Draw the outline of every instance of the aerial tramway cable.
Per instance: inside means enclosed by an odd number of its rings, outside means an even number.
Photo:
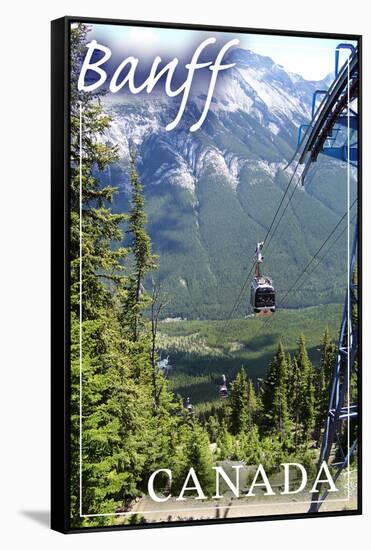
[[[251,267],[238,295],[222,329],[222,333],[224,333],[231,319],[233,314],[239,305],[242,297],[250,280],[252,274],[255,266],[255,260],[253,260]],[[278,215],[280,209],[285,199],[296,173],[299,166],[298,162],[289,180],[284,193],[274,215],[271,223],[267,231],[263,242],[266,241],[273,227],[275,221]]]
[[[306,129],[304,136],[300,141],[292,157],[284,168],[285,171],[294,161],[300,150],[303,143],[305,143],[305,139],[310,132],[312,127],[328,98],[336,87],[338,79],[335,79],[330,88],[323,93],[323,97],[314,113],[312,112],[312,118]],[[240,303],[242,297],[247,286],[254,268],[254,261],[245,281],[244,282],[231,310],[227,318],[222,330],[225,331],[235,311]],[[310,163],[305,166],[303,173],[290,196],[288,201],[276,225],[265,249],[266,251],[269,246],[295,193],[301,180],[302,182],[309,168]],[[265,243],[270,234],[280,209],[284,201],[296,173],[302,156],[301,156],[298,161],[281,200],[266,234],[264,241]],[[338,72],[342,74],[346,69],[346,64],[344,64],[341,71]]]
[[[306,272],[312,264],[315,259],[317,259],[318,255],[323,249],[327,243],[329,241],[348,214],[348,210],[340,219],[317,251],[301,272],[295,281],[277,305],[281,306]],[[261,325],[253,336],[254,337],[265,327],[272,323],[274,321],[270,318],[269,318]],[[311,274],[312,274],[315,268],[322,262],[324,258],[327,254],[329,250],[327,250],[325,254],[323,254],[318,263],[312,271]],[[351,210],[357,201],[357,199],[355,199],[349,209],[349,211]],[[344,230],[343,230],[334,242],[334,245],[340,237]]]
[[[247,276],[234,303],[232,308],[222,328],[222,334],[224,333],[231,319],[233,314],[240,303],[246,289],[246,288],[250,281],[250,278],[256,265],[255,259],[254,259],[251,266]],[[278,206],[268,229],[265,236],[265,240],[267,239],[273,227],[274,223],[277,218],[280,209],[286,197],[299,166],[298,162],[290,178],[286,187],[283,195]],[[220,394],[219,390],[220,397],[225,397],[228,395],[228,391],[225,378],[223,378],[223,383],[221,387],[226,390]],[[209,358],[209,362],[212,360]]]
[[[341,218],[337,223],[331,232],[325,240],[317,251],[312,257],[293,284],[290,288],[286,293],[280,302],[281,305],[290,293],[295,287],[299,281],[313,262],[317,257],[326,244],[337,230],[339,226],[348,214],[348,210]],[[349,211],[354,205],[358,200],[355,199],[350,207]]]
[[[327,250],[321,257],[317,264],[315,265],[309,274],[309,278],[327,255],[331,249],[339,240],[342,236],[346,230],[348,226],[346,225],[339,234],[332,244]],[[351,224],[355,221],[357,217],[357,212],[356,215],[355,213],[350,221],[350,225]]]

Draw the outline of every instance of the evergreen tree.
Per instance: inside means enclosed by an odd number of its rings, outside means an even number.
[[[71,30],[71,300],[71,518],[74,526],[108,524],[112,519],[103,516],[91,519],[80,519],[80,505],[83,513],[111,513],[145,489],[149,475],[156,469],[171,463],[176,447],[175,435],[182,423],[181,408],[167,387],[167,383],[161,373],[156,373],[157,401],[156,416],[153,407],[153,377],[150,336],[146,331],[138,342],[138,329],[141,306],[135,310],[135,299],[140,300],[137,290],[153,262],[150,250],[150,241],[146,232],[140,183],[135,181],[135,168],[132,163],[133,205],[129,223],[133,233],[134,272],[128,280],[126,274],[129,249],[112,245],[122,242],[123,235],[120,226],[127,216],[113,213],[109,206],[116,188],[102,185],[98,173],[118,158],[116,149],[104,143],[104,135],[111,121],[103,110],[99,93],[82,93],[77,91],[77,79],[85,47],[87,27],[80,23]],[[121,310],[131,311],[134,304],[134,313],[126,319]],[[80,480],[80,436],[82,445]]]
[[[150,408],[150,397],[145,388],[138,386],[130,376],[130,364],[129,359],[122,348],[122,336],[118,319],[108,313],[105,318],[84,322],[83,339],[82,400],[82,503],[84,514],[96,509],[101,513],[114,510],[120,503],[137,495],[149,443],[152,438]],[[73,323],[72,371],[74,380],[78,380],[79,366],[79,350],[78,339],[75,335],[79,330],[78,323]],[[72,417],[73,424],[78,423],[79,413],[77,401],[79,389],[75,383],[72,389],[73,400]],[[77,429],[73,433],[73,438],[77,439]],[[120,347],[124,353],[119,354]],[[74,500],[75,507],[79,504]]]
[[[116,339],[118,327],[112,314],[113,298],[107,280],[118,289],[125,283],[121,262],[128,252],[123,247],[112,250],[111,241],[121,241],[122,235],[119,226],[125,216],[113,214],[108,206],[116,189],[110,186],[102,187],[96,175],[97,171],[102,170],[117,158],[117,152],[115,148],[102,143],[102,138],[109,125],[109,118],[104,113],[99,100],[101,93],[80,93],[77,88],[77,82],[87,30],[87,26],[79,25],[71,30],[71,112],[70,121],[71,143],[71,169],[70,192],[71,221],[70,240],[71,270],[71,363],[71,517],[78,522],[80,506],[79,498],[81,480],[82,489],[82,500],[81,505],[83,512],[111,507],[113,502],[125,493],[127,486],[123,482],[121,489],[112,486],[110,479],[113,472],[123,481],[120,475],[120,451],[117,444],[121,411],[119,405],[111,422],[107,422],[107,411],[111,410],[114,389],[111,382],[119,372],[125,379],[128,424],[135,425],[132,415],[134,402],[140,400],[135,389],[123,374],[128,367],[124,357],[120,357],[113,349],[113,342],[121,341]],[[80,479],[80,413],[83,420],[82,441],[82,480]],[[82,378],[82,409],[80,412],[80,369]],[[129,484],[136,478],[135,470]],[[115,370],[108,368],[113,362]],[[82,351],[80,348],[80,335],[82,339]],[[80,350],[83,354],[80,366]]]
[[[126,216],[122,214],[113,214],[109,207],[116,189],[111,186],[101,186],[97,174],[117,159],[117,148],[104,143],[102,139],[110,123],[110,118],[103,111],[101,102],[102,90],[89,93],[78,91],[77,83],[80,68],[85,51],[84,45],[88,28],[84,24],[71,29],[71,107],[70,118],[71,154],[70,169],[71,173],[70,188],[71,227],[70,236],[71,278],[71,310],[79,316],[80,290],[83,294],[83,306],[82,310],[83,320],[97,318],[100,307],[110,307],[111,294],[105,280],[120,286],[124,284],[121,261],[127,254],[127,250],[121,246],[114,249],[110,246],[112,241],[122,241],[122,233],[119,226]],[[80,289],[80,276],[82,285]]]
[[[255,412],[257,404],[254,388],[252,382],[248,379],[245,371],[242,366],[237,375],[235,380],[231,385],[229,404],[229,421],[231,433],[236,435],[242,431],[251,428],[253,421],[253,416]]]
[[[190,424],[186,424],[179,430],[178,443],[175,454],[173,458],[173,465],[172,467],[174,491],[178,491],[182,486],[190,468],[193,467],[202,488],[206,496],[211,496],[215,489],[215,484],[213,467],[214,463],[207,432],[201,427],[196,420]],[[195,496],[195,492],[187,491],[185,496]]]
[[[207,429],[209,436],[211,442],[216,442],[218,434],[219,427],[219,423],[218,418],[213,415],[210,415],[207,422]]]
[[[294,428],[294,444],[296,450],[297,449],[300,439],[303,399],[303,382],[297,359],[294,357],[293,359],[289,358],[289,373],[288,396],[288,403],[290,415],[292,419]]]
[[[249,415],[248,422],[248,428],[252,428],[254,423],[256,413],[258,409],[258,401],[252,380],[249,377],[248,382],[247,395],[248,411]]]
[[[251,429],[247,432],[242,432],[238,437],[239,456],[235,456],[237,460],[244,460],[248,465],[257,464],[262,461],[261,460],[260,438],[258,429],[256,425],[253,425]]]
[[[138,342],[141,317],[141,313],[144,307],[149,306],[148,301],[143,300],[144,289],[143,285],[143,281],[146,274],[155,267],[155,256],[152,254],[150,238],[146,231],[147,217],[144,210],[145,202],[143,192],[143,187],[140,182],[136,167],[135,153],[131,152],[130,159],[130,179],[132,195],[131,198],[131,208],[129,216],[129,232],[132,237],[131,249],[134,259],[134,266],[133,271],[129,278],[127,289],[127,298],[125,304],[126,315],[133,340]]]
[[[230,458],[232,454],[233,450],[233,443],[234,441],[232,436],[229,432],[226,424],[224,419],[220,424],[218,432],[217,441],[217,446],[219,450],[219,458],[222,460]]]
[[[259,453],[259,459],[254,463],[260,463],[264,464],[264,469],[268,474],[278,470],[281,464],[284,460],[285,455],[284,450],[286,441],[282,439],[282,437],[280,433],[277,434],[273,433],[261,437],[260,442],[258,449]]]
[[[298,341],[298,348],[296,356],[296,359],[300,373],[301,399],[302,403],[301,410],[300,419],[303,429],[303,442],[307,442],[311,438],[314,426],[315,416],[315,406],[314,383],[314,373],[312,364],[308,356],[306,348],[304,335],[301,334]]]
[[[287,441],[290,427],[287,400],[287,395],[288,375],[287,362],[281,341],[278,345],[277,351],[269,367],[268,373],[264,383],[263,402],[265,422],[267,428],[278,433],[282,442]]]
[[[237,375],[235,380],[232,382],[229,394],[229,424],[231,433],[236,434],[247,428],[249,414],[248,410],[247,395],[248,389],[247,378],[245,370],[241,368]]]
[[[331,340],[328,328],[326,328],[323,338],[320,363],[315,374],[315,394],[317,407],[316,408],[316,415],[314,432],[317,443],[319,443],[320,436],[327,413],[328,407],[331,377],[335,366],[336,358],[336,344]]]
[[[293,360],[290,353],[287,353],[286,357],[287,367],[287,402],[289,415],[292,416],[292,402],[291,397],[292,389],[295,379],[294,373],[292,368],[293,364]]]

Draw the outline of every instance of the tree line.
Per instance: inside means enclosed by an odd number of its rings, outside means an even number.
[[[155,349],[156,327],[156,296],[146,292],[143,282],[147,273],[156,268],[158,259],[154,256],[147,230],[143,189],[138,177],[134,150],[130,155],[130,178],[131,190],[129,214],[114,214],[111,205],[116,188],[101,183],[98,174],[118,159],[117,148],[104,142],[103,137],[110,124],[110,118],[103,110],[101,97],[104,92],[82,93],[77,89],[78,72],[84,53],[88,26],[80,24],[71,29],[70,180],[70,263],[71,403],[70,411],[71,427],[70,514],[72,526],[105,525],[115,522],[114,516],[89,517],[90,514],[110,514],[128,507],[132,500],[145,492],[149,476],[158,468],[172,468],[175,487],[185,472],[196,459],[209,468],[200,469],[200,479],[211,474],[212,459],[207,432],[197,421],[191,423],[181,400],[168,389],[167,381],[158,367]],[[152,319],[143,314],[152,308]]]
[[[207,430],[211,440],[216,442],[218,459],[227,459],[242,460],[249,464],[263,463],[267,471],[276,469],[286,459],[296,457],[298,461],[306,464],[308,471],[314,471],[316,452],[327,411],[330,381],[336,357],[336,346],[326,329],[323,338],[319,365],[314,367],[307,353],[304,336],[300,334],[295,355],[286,354],[282,342],[278,344],[276,352],[268,367],[266,376],[255,387],[243,366],[230,386],[229,397],[222,407],[212,407],[210,411],[200,415],[200,420]]]

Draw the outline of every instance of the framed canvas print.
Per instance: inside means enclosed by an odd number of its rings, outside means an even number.
[[[52,528],[64,532],[155,527],[356,514],[361,513],[361,98],[361,36],[66,17],[52,22]]]

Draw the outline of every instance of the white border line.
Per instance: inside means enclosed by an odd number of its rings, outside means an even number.
[[[79,491],[79,513],[80,517],[97,517],[134,515],[139,513],[143,515],[150,513],[189,512],[197,510],[218,510],[229,508],[233,509],[233,506],[222,506],[202,507],[187,509],[163,510],[153,510],[134,512],[120,512],[97,514],[82,514],[83,501],[82,496],[82,474],[83,470],[82,451],[82,430],[83,426],[82,417],[82,407],[83,403],[82,382],[83,378],[82,374],[83,352],[82,338],[83,286],[83,277],[82,273],[83,263],[82,247],[83,243],[82,220],[82,176],[83,154],[82,144],[83,124],[83,109],[82,102],[80,102],[79,111],[79,122],[80,126],[79,137],[79,231],[79,252],[80,256],[79,260],[79,298],[80,302],[79,307],[79,371],[80,399],[79,407],[80,417],[80,431],[79,444],[80,448],[79,465],[79,480],[80,484]],[[350,162],[350,92],[349,88],[350,78],[350,70],[349,65],[351,53],[347,60],[347,104],[348,108],[347,119],[347,267],[348,301],[347,308],[348,312],[347,335],[347,345],[348,349],[347,362],[348,392],[348,414],[347,437],[348,455],[350,447],[350,397],[349,393],[350,375],[350,358],[349,354],[350,344],[350,272],[349,268],[350,264]],[[330,499],[329,502],[349,502],[350,498],[350,461],[348,461],[347,475],[348,479],[347,489],[348,495],[348,499]],[[311,504],[314,502],[325,502],[321,500],[317,501],[287,502],[274,503],[270,502],[269,505]],[[237,506],[242,507],[265,507],[267,504],[247,504]]]
[[[81,101],[79,108],[80,112],[79,153],[80,157],[79,162],[79,233],[79,252],[80,256],[79,261],[79,323],[79,363],[80,367],[79,372],[79,384],[80,388],[79,403],[80,427],[79,442],[80,450],[79,461],[80,469],[79,467],[80,497],[79,509],[81,518],[83,516],[82,511],[82,474],[83,470],[82,459],[82,430],[83,426],[82,419],[82,406],[83,402],[82,397],[82,375],[83,371],[82,367],[83,357],[83,347],[82,342],[83,320],[82,316],[83,308],[83,296],[82,292],[83,284],[83,275],[82,271],[83,265],[83,253],[82,246],[83,242],[82,219],[82,165],[83,161],[82,146],[83,120],[83,109]]]
[[[351,54],[349,54],[347,61],[347,243],[348,251],[347,260],[348,294],[347,298],[348,302],[347,307],[348,316],[347,329],[347,346],[348,350],[347,359],[347,382],[348,386],[347,397],[348,404],[347,423],[347,456],[349,455],[350,447],[350,347],[352,337],[350,333],[350,326],[352,313],[351,308],[351,301],[350,297],[351,291],[351,279],[352,275],[350,272],[351,252],[350,231],[350,60]],[[350,457],[349,457],[347,467],[348,487],[348,500],[350,497]]]
[[[132,512],[107,513],[101,514],[85,514],[80,517],[90,517],[113,516],[141,515],[151,513],[163,513],[176,512],[180,513],[185,512],[189,512],[203,510],[211,510],[215,511],[224,509],[228,509],[233,510],[233,507],[238,508],[267,507],[267,504],[248,504],[242,505],[238,504],[234,506],[232,505],[226,506],[202,507],[195,507],[187,509],[156,510],[152,510]],[[314,502],[324,502],[320,500],[318,501],[313,501],[269,502],[269,506],[275,505],[280,506],[287,505],[310,504]],[[326,502],[349,502],[349,498],[345,499],[330,499]],[[236,516],[239,517],[249,517],[247,516]]]

